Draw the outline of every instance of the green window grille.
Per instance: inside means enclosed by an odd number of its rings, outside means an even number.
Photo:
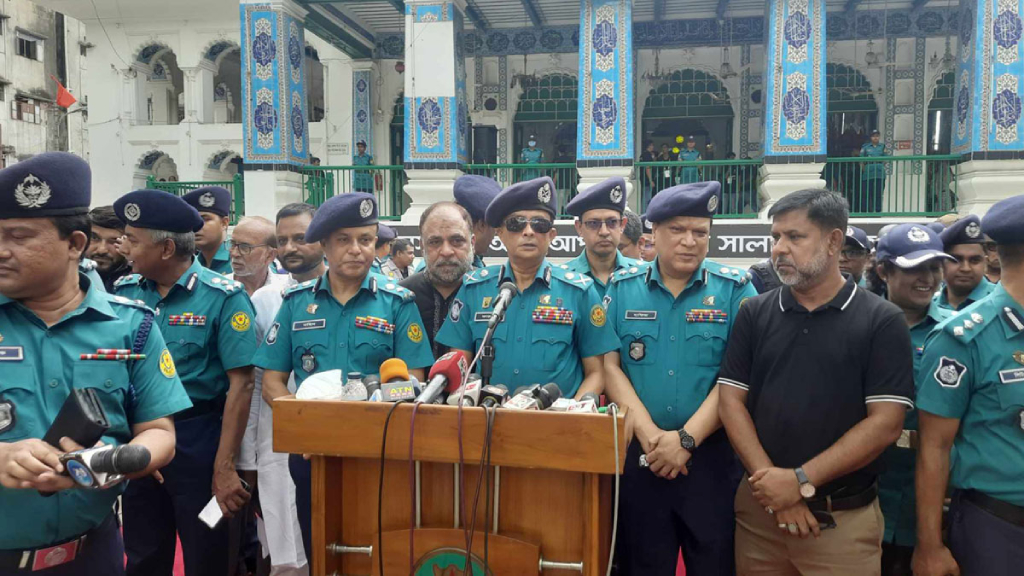
[[[393,116],[390,124],[399,126],[404,125],[405,108],[404,103],[404,92],[398,94],[393,107]]]
[[[515,118],[515,122],[544,121],[566,121],[575,122],[577,118],[578,86],[578,81],[576,77],[568,74],[552,74],[541,77],[536,85],[526,88],[518,104]]]
[[[673,72],[664,80],[649,92],[643,114],[644,119],[708,117],[730,117],[734,115],[727,90],[719,79],[712,75],[699,70],[686,69]]]
[[[953,110],[955,86],[955,74],[953,71],[944,73],[938,81],[933,91],[932,97],[929,103],[929,111],[940,110]]]
[[[826,68],[827,100],[827,109],[828,113],[839,112],[877,112],[877,106],[874,92],[869,82],[864,75],[854,68],[848,65],[833,63],[827,63]]]

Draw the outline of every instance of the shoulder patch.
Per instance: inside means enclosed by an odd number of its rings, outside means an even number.
[[[130,274],[121,277],[114,282],[114,288],[125,286],[133,285],[137,285],[142,279],[141,275],[137,274]]]
[[[411,301],[414,297],[414,293],[410,290],[392,282],[385,283],[378,283],[378,290],[396,295],[402,298],[403,302]]]
[[[142,300],[135,300],[121,296],[108,294],[108,302],[129,306],[153,313],[153,312]]]
[[[704,266],[707,271],[711,274],[718,277],[727,279],[738,284],[743,285],[750,281],[750,274],[744,270],[732,267],[724,266],[709,259],[705,259]]]
[[[316,280],[311,280],[288,287],[283,290],[283,295],[285,299],[292,296],[295,294],[312,288],[316,282]]]

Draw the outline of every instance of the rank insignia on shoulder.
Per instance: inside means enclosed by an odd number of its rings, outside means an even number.
[[[385,319],[369,316],[360,316],[356,318],[355,325],[357,327],[371,330],[389,335],[394,333],[395,325],[390,323]]]
[[[628,354],[631,359],[635,361],[639,361],[643,360],[646,354],[645,343],[641,341],[632,341],[629,346],[629,350]]]
[[[948,388],[957,388],[960,384],[963,376],[967,371],[967,367],[956,359],[944,356],[940,358],[940,363],[933,375],[935,380],[942,386]]]

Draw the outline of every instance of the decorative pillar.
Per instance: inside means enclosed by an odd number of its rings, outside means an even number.
[[[455,179],[461,175],[468,158],[469,113],[466,101],[466,74],[463,44],[459,40],[464,24],[465,0],[406,0],[405,33],[405,113],[404,164],[409,178],[404,190],[413,202],[402,218],[402,223],[415,224],[426,207],[438,201],[451,199]]]
[[[1020,192],[1020,182],[1024,180],[1024,127],[1021,96],[1024,91],[1024,45],[1022,41],[1022,20],[1024,4],[1021,0],[962,0],[955,89],[952,151],[963,155],[963,161],[958,167],[957,190],[960,213],[982,214],[995,202]]]
[[[243,123],[243,153],[247,212],[272,218],[279,206],[289,202],[301,201],[302,176],[296,169],[308,162],[307,110],[304,65],[304,11],[292,0],[241,0],[240,10],[241,30],[241,60]]]
[[[579,90],[577,124],[577,168],[581,177],[578,187],[579,192],[609,177],[621,176],[627,179],[627,194],[631,193],[633,186],[630,178],[636,152],[634,142],[634,82],[632,38],[632,0],[581,0],[579,39]]]
[[[763,155],[764,161],[761,173],[762,216],[780,198],[793,191],[811,187],[823,188],[826,182],[821,178],[826,152],[826,83],[825,0],[767,0],[768,16],[768,38],[765,50]]]
[[[152,71],[149,65],[139,62],[133,62],[128,69],[122,71],[123,87],[123,114],[130,125],[150,124],[151,121],[147,113],[146,97],[144,91],[148,78]]]
[[[185,116],[185,122],[196,122],[204,124],[209,124],[214,122],[213,110],[215,65],[208,60],[202,58],[196,67],[182,69],[184,82]]]
[[[373,123],[374,119],[373,96],[373,61],[352,61],[352,101],[351,105],[352,123],[352,156],[356,154],[355,145],[361,141],[366,143],[368,154],[374,154],[373,138]]]

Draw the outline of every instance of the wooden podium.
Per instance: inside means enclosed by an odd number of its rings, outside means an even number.
[[[484,535],[487,531],[487,574],[514,576],[581,573],[590,576],[605,574],[612,530],[612,474],[620,472],[627,448],[622,415],[613,424],[618,429],[619,461],[615,462],[612,415],[500,410],[495,411],[491,445],[491,463],[476,500],[476,518],[471,547],[474,569],[465,574],[483,574]],[[462,575],[465,564],[466,533],[472,517],[486,430],[486,416],[483,408],[462,409],[463,487],[455,482],[459,468],[458,407],[421,405],[416,409],[410,461],[410,424],[413,419],[413,405],[404,403],[396,408],[388,425],[381,523],[385,575],[423,574]],[[312,489],[313,575],[378,575],[378,512],[381,446],[385,421],[392,403],[302,401],[289,397],[274,402],[274,450],[312,455]],[[493,504],[485,511],[488,487]],[[410,562],[410,535],[415,550]]]

